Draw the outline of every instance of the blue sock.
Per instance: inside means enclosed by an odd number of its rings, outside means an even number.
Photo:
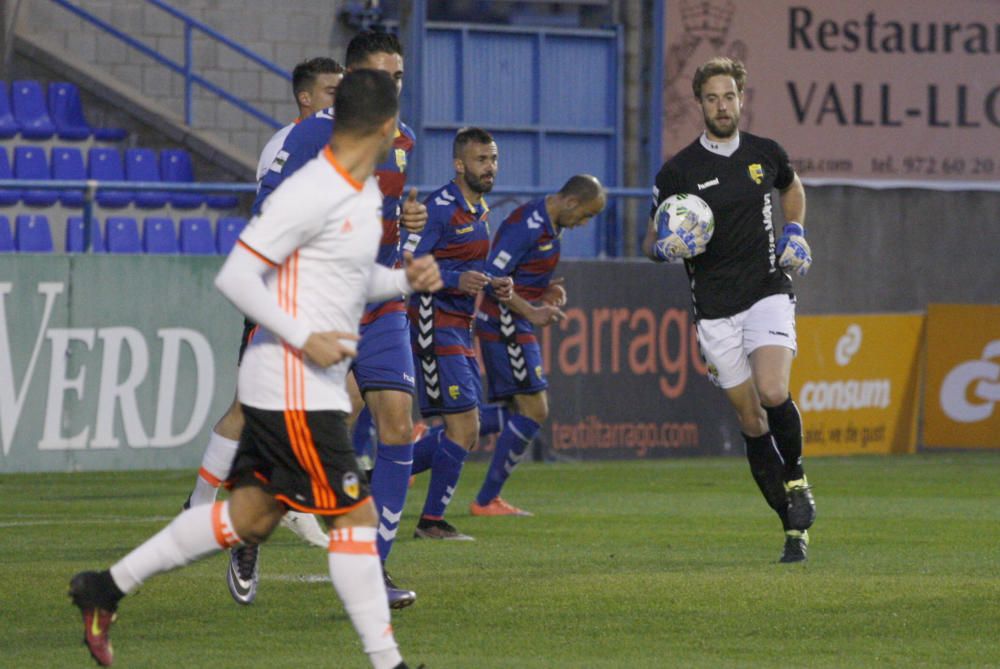
[[[506,406],[502,404],[484,404],[479,406],[479,413],[480,427],[479,432],[480,436],[485,436],[499,432],[503,429],[508,418],[508,412]]]
[[[372,415],[369,409],[366,405],[359,414],[354,425],[352,432],[352,442],[356,457],[361,458],[366,456],[370,459],[374,459],[374,437],[375,429]]]
[[[485,505],[499,495],[504,483],[524,456],[528,445],[540,429],[540,425],[531,419],[519,414],[515,414],[510,416],[497,440],[496,447],[485,479],[476,499],[477,505]]]
[[[421,439],[414,444],[413,455],[413,462],[411,474],[419,474],[431,468],[433,461],[434,454],[438,449],[440,440],[444,435],[444,425],[429,428]]]
[[[469,452],[442,434],[439,443],[438,448],[434,454],[431,470],[431,477],[426,500],[422,515],[424,517],[439,519],[443,517],[455,491],[461,472],[463,464]]]
[[[397,445],[387,445],[380,442],[377,449],[377,456],[371,482],[371,489],[379,517],[379,526],[376,540],[380,559],[385,563],[397,533],[407,494],[414,449],[413,444]]]

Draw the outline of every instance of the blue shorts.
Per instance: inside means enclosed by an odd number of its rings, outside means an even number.
[[[537,341],[529,343],[508,343],[504,341],[490,341],[480,337],[480,346],[487,377],[489,401],[493,402],[510,398],[515,395],[536,393],[547,389],[548,383],[543,373],[542,358],[540,347]]]
[[[425,417],[443,414],[459,413],[477,408],[480,402],[482,393],[479,365],[475,357],[460,355],[425,356],[416,356],[415,364],[419,371],[417,375],[417,389],[421,415]]]
[[[414,363],[411,350],[408,319],[405,312],[390,312],[382,315],[370,323],[361,327],[361,337],[358,347],[358,353],[352,367],[358,385],[362,393],[372,390],[399,390],[413,395],[415,384]]]

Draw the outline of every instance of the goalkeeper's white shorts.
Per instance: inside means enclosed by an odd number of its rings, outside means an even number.
[[[776,294],[764,298],[753,304],[750,308],[731,317],[699,320],[697,326],[698,339],[701,351],[708,364],[709,376],[712,382],[724,389],[737,386],[751,377],[750,353],[763,346],[780,346],[791,349],[794,355],[797,349],[795,322],[795,298],[786,294]]]

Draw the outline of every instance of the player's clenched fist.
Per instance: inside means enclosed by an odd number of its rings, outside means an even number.
[[[415,259],[411,252],[405,252],[404,258],[406,277],[409,284],[415,292],[434,292],[440,289],[443,285],[438,264],[432,255],[425,255]]]
[[[400,222],[405,228],[411,232],[418,232],[423,229],[428,219],[428,212],[426,206],[417,199],[417,192],[416,188],[411,188],[406,199],[402,202]]]
[[[485,287],[490,282],[490,278],[485,273],[469,270],[459,274],[458,285],[458,289],[470,295],[475,295],[482,291]]]
[[[303,346],[302,351],[310,361],[321,367],[328,367],[356,354],[356,341],[360,340],[358,334],[335,331],[311,333]]]
[[[511,277],[490,277],[490,285],[497,300],[504,302],[508,302],[513,295],[513,289],[514,285]]]
[[[567,299],[567,293],[564,287],[565,279],[564,277],[553,278],[540,297],[541,302],[558,307],[565,306]]]

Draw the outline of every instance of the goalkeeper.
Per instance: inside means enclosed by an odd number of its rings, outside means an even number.
[[[676,232],[658,228],[652,217],[643,244],[643,252],[656,262],[684,262],[690,279],[699,344],[713,382],[723,388],[739,417],[751,473],[764,498],[781,520],[785,534],[781,563],[806,560],[809,528],[815,519],[815,502],[802,466],[802,418],[788,391],[791,366],[796,351],[795,302],[789,273],[804,276],[813,262],[803,226],[806,211],[804,189],[783,148],[775,141],[738,130],[747,74],[742,62],[720,56],[703,64],[693,76],[694,99],[703,112],[704,133],[660,168],[654,187],[653,214],[664,199],[678,193],[694,193],[706,201],[713,210],[716,228],[709,243],[695,225],[681,226]],[[773,228],[774,189],[786,223],[779,235]]]

